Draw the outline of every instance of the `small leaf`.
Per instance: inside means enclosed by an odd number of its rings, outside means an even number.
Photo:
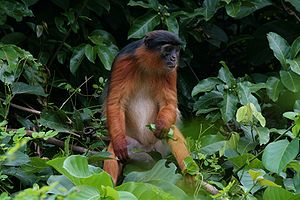
[[[97,54],[103,65],[105,69],[109,71],[110,70],[115,57],[117,54],[117,49],[115,45],[108,46],[104,44],[97,46]]]
[[[232,3],[228,4],[225,6],[227,14],[232,17],[236,17],[238,14],[240,10],[241,4],[243,3],[239,2],[230,2]]]
[[[203,1],[202,6],[199,10],[200,14],[204,16],[204,18],[206,21],[210,20],[217,11],[219,9],[218,5],[220,0],[204,0],[204,3]]]
[[[300,91],[300,86],[299,88],[300,82],[300,76],[294,73],[295,72],[281,70],[280,73],[280,77],[283,84],[287,89],[295,93],[299,91]]]
[[[289,60],[288,58],[287,62],[290,66],[291,70],[297,74],[300,75],[300,57],[298,58],[293,60]]]
[[[168,16],[165,20],[165,22],[168,28],[168,31],[175,33],[177,36],[179,33],[179,25],[176,18],[171,16],[169,18]]]
[[[88,59],[90,62],[95,63],[96,55],[97,52],[96,51],[93,46],[92,46],[89,44],[88,43],[85,47],[85,55]]]
[[[237,122],[249,125],[253,123],[253,112],[249,104],[248,104],[244,106],[242,106],[237,110],[236,114],[236,118]]]
[[[286,60],[289,56],[290,47],[286,40],[279,35],[273,32],[271,32],[267,34],[267,36],[269,43],[270,48],[273,50],[274,55],[280,62],[284,69],[287,69],[287,65]]]
[[[228,87],[232,87],[235,83],[235,80],[232,74],[229,70],[226,64],[224,63],[226,62],[221,61],[220,63],[224,66],[219,70],[218,77],[219,79],[223,81],[227,86],[228,84]]]
[[[258,177],[264,175],[262,172],[263,171],[257,171],[250,169],[248,172],[251,177],[253,181],[256,181]]]
[[[233,93],[224,91],[224,99],[221,104],[223,106],[220,108],[223,120],[227,123],[233,119],[237,109],[238,98]]]
[[[160,23],[160,19],[158,15],[151,13],[146,13],[146,14],[142,16],[137,18],[133,21],[132,25],[129,30],[128,35],[128,39],[133,38],[140,38],[144,37],[147,32],[151,31]]]
[[[199,174],[199,170],[200,170],[198,165],[197,164],[193,159],[191,156],[189,156],[184,159],[184,164],[186,168],[186,172],[185,170],[186,173],[191,175],[195,175]]]
[[[82,61],[84,58],[85,50],[85,46],[81,46],[74,49],[76,50],[73,51],[73,55],[71,56],[70,63],[70,70],[73,75],[75,74]]]
[[[292,43],[290,52],[291,56],[292,59],[296,58],[298,54],[300,51],[300,36],[296,38],[293,43]],[[300,5],[299,8],[300,10]]]
[[[288,119],[293,120],[293,121],[297,119],[296,118],[299,114],[295,112],[287,112],[283,113],[283,116]]]
[[[209,77],[209,78],[204,79],[199,82],[193,89],[192,92],[192,96],[194,96],[202,92],[205,92],[210,91],[218,84],[222,84],[222,81],[217,78],[213,77]]]
[[[264,127],[258,127],[255,129],[259,137],[259,141],[260,145],[267,144],[267,143],[270,139],[270,132],[268,128]]]
[[[280,80],[276,77],[269,77],[266,83],[267,86],[266,91],[267,89],[267,93],[270,99],[274,102],[276,102],[277,101],[279,96],[282,91],[283,91],[284,87]]]

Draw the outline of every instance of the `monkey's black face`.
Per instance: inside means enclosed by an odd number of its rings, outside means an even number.
[[[176,45],[166,44],[161,46],[161,55],[166,64],[166,67],[170,70],[176,68],[178,66],[179,58],[180,47]]]

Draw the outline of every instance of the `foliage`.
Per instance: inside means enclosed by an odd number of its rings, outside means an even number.
[[[0,141],[0,199],[190,199],[292,199],[299,199],[300,191],[299,137],[300,127],[300,3],[296,0],[204,0],[200,1],[188,0],[175,1],[157,0],[98,1],[94,0],[53,0],[49,1],[33,0],[0,0]],[[167,160],[159,160],[160,156],[153,154],[153,158],[158,160],[154,166],[147,166],[149,171],[137,171],[138,166],[126,171],[124,182],[117,187],[113,186],[111,179],[101,168],[101,161],[110,157],[106,151],[107,135],[101,107],[106,91],[105,87],[114,58],[119,50],[129,42],[143,37],[145,33],[155,29],[166,29],[179,35],[183,42],[178,81],[179,106],[185,119],[194,118],[191,122],[186,122],[182,129],[188,139],[191,156],[184,161],[187,167],[186,173],[197,176],[196,187],[186,187],[169,156]],[[211,196],[199,189],[204,180],[220,189],[219,195]],[[172,138],[172,128],[168,135]],[[156,129],[150,124],[149,129]]]

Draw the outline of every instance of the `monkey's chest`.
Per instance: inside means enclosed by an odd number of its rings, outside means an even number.
[[[146,146],[151,145],[157,142],[157,138],[154,135],[146,126],[147,125],[155,122],[156,117],[158,112],[158,105],[157,101],[153,98],[148,90],[140,90],[130,97],[129,102],[126,108],[125,116],[126,120],[126,134],[131,137],[137,140],[142,144]]]

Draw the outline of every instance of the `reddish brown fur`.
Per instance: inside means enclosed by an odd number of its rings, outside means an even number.
[[[166,69],[165,64],[159,52],[149,50],[142,44],[135,52],[133,55],[122,55],[115,60],[112,72],[108,96],[106,100],[106,110],[108,129],[111,139],[111,143],[108,149],[112,154],[113,158],[117,157],[122,160],[127,160],[128,158],[126,135],[126,124],[131,123],[138,122],[139,119],[125,119],[129,116],[125,113],[130,112],[127,107],[132,98],[134,98],[137,93],[144,89],[146,89],[150,99],[153,99],[153,102],[157,102],[157,114],[155,118],[156,129],[155,135],[159,137],[165,137],[170,127],[176,123],[177,115],[177,101],[176,78],[177,74],[176,69]],[[175,141],[168,139],[168,143],[172,152],[177,160],[181,169],[184,170],[185,168],[183,161],[189,154],[185,143],[185,139],[176,127],[174,133]],[[115,183],[120,172],[120,166],[116,159],[104,161],[104,170],[111,174]]]

